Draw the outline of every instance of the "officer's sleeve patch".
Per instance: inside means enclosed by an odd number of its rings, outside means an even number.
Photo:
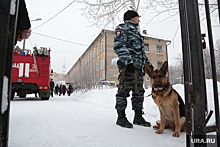
[[[122,30],[116,30],[116,36],[118,37],[122,34]]]

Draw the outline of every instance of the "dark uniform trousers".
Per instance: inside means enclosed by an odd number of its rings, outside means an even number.
[[[132,99],[131,97],[132,105],[132,110],[141,109],[143,109],[144,95],[145,89],[144,91],[143,84],[143,73],[138,72],[140,73],[138,73],[141,83],[139,83],[137,79],[136,83],[137,81],[137,87],[140,88],[141,88],[139,92],[135,92],[135,89],[134,73],[126,73],[122,82],[119,86],[118,89],[116,96],[116,102],[117,100],[115,107],[117,109],[122,110],[126,109],[127,105],[127,97],[131,96],[130,95],[129,92],[132,91]]]

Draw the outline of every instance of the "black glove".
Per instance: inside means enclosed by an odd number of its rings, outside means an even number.
[[[150,65],[151,68],[154,69],[153,65]]]
[[[134,68],[133,64],[128,64],[126,67],[126,68],[125,72],[128,73],[133,73],[134,72]]]

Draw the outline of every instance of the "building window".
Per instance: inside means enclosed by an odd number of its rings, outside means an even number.
[[[148,53],[149,53],[149,44],[144,44],[144,51]]]
[[[93,58],[97,57],[96,56],[95,52],[96,54],[96,48],[94,48],[93,51]]]
[[[96,63],[93,63],[92,67],[93,65],[92,72],[93,73],[97,72],[96,71]]]
[[[86,59],[88,58],[84,57],[84,65],[86,65]]]
[[[104,51],[104,41],[102,39],[101,44],[101,52]]]
[[[157,53],[158,54],[162,54],[162,46],[157,45],[156,47]]]
[[[99,71],[99,61],[96,61],[96,71]]]
[[[95,66],[95,71],[98,71],[98,61],[96,61]]]
[[[92,50],[90,53],[90,60],[92,60]]]
[[[98,45],[97,48],[97,56],[99,53],[100,49],[100,45]]]
[[[104,58],[102,56],[101,61],[101,69],[104,69]]]
[[[163,62],[158,61],[157,63],[157,67],[160,68],[162,67]]]

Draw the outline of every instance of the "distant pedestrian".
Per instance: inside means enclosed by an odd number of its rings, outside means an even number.
[[[51,78],[50,85],[50,95],[53,97],[54,84],[53,78],[52,80]]]
[[[72,85],[70,84],[67,89],[68,96],[70,96],[70,95],[73,91]]]
[[[59,89],[59,96],[61,96],[62,92],[62,84],[60,84]]]
[[[57,85],[56,83],[55,90],[55,95],[58,95],[59,89],[58,83]]]
[[[63,85],[62,88],[62,93],[65,97],[65,95],[67,89],[65,85]]]

